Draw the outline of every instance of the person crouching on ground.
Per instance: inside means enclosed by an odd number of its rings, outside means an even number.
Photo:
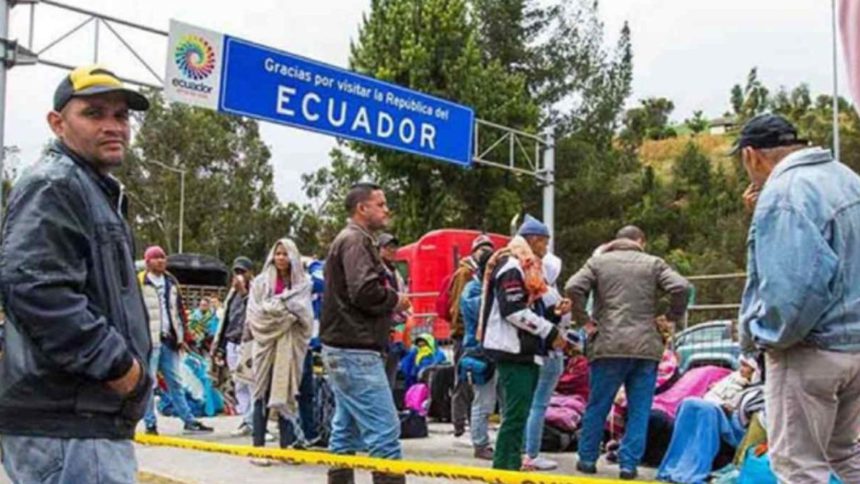
[[[444,353],[437,346],[435,338],[431,334],[424,333],[419,335],[415,338],[413,346],[400,362],[400,370],[404,376],[406,381],[406,389],[418,382],[419,376],[422,370],[431,366],[446,363],[447,359]]]

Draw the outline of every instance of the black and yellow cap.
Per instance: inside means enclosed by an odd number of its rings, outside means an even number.
[[[120,92],[125,94],[129,109],[137,111],[144,111],[148,109],[150,104],[146,97],[138,92],[128,88],[110,71],[98,65],[78,67],[62,80],[55,92],[54,99],[54,111],[60,111],[74,97],[81,97],[114,92]]]

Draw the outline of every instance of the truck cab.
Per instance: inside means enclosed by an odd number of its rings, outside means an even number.
[[[443,280],[455,270],[460,260],[470,255],[472,241],[483,233],[475,230],[449,229],[442,229],[429,232],[421,237],[418,241],[398,248],[396,259],[397,267],[406,282],[413,305],[413,316],[415,327],[411,333],[429,332],[440,342],[448,342],[450,338],[450,323],[435,312],[435,305]],[[497,234],[486,234],[492,241],[496,250],[506,245],[511,238]]]

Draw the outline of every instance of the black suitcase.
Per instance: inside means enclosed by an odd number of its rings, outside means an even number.
[[[426,416],[425,417],[412,410],[407,410],[399,413],[401,429],[400,439],[426,438],[429,434]]]
[[[419,380],[427,384],[430,392],[430,401],[428,417],[441,422],[452,422],[451,409],[451,398],[454,387],[455,375],[455,366],[448,364],[430,366],[423,370],[419,376]]]

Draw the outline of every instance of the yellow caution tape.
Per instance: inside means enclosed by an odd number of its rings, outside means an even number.
[[[339,455],[323,452],[305,451],[226,444],[171,437],[137,434],[135,441],[143,445],[164,446],[200,451],[221,453],[244,457],[265,458],[283,461],[294,464],[303,464],[328,467],[347,467],[360,470],[409,475],[419,477],[480,482],[492,484],[607,484],[626,482],[613,479],[567,476],[547,474],[506,471],[474,467],[417,461],[391,460],[360,456]]]

